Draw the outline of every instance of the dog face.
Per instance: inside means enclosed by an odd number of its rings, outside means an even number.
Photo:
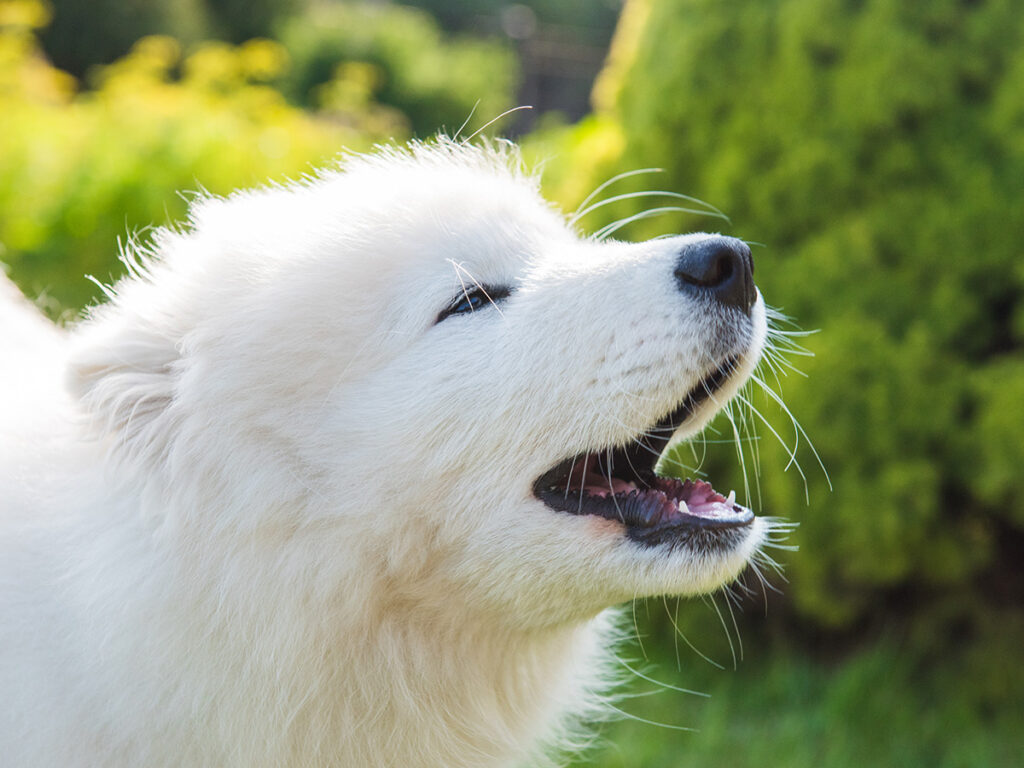
[[[580,237],[544,200],[506,152],[443,144],[353,160],[342,170],[303,184],[203,202],[194,209],[191,232],[159,236],[156,261],[116,288],[116,298],[79,331],[72,383],[128,468],[149,490],[143,495],[189,539],[208,542],[225,532],[280,548],[315,547],[317,591],[361,592],[359,605],[397,602],[431,611],[479,611],[524,626],[579,619],[634,596],[704,592],[735,576],[764,538],[764,523],[702,483],[681,483],[654,476],[654,463],[670,440],[694,435],[737,390],[757,362],[766,332],[764,305],[752,282],[752,264],[747,246],[731,238],[698,234],[639,243],[601,242]]]

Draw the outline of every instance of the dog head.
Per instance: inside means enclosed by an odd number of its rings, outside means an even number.
[[[695,435],[738,389],[757,363],[766,333],[765,312],[745,243],[706,233],[629,244],[582,237],[539,194],[536,180],[522,171],[513,150],[439,142],[406,150],[380,151],[303,183],[197,202],[188,231],[158,233],[150,260],[128,255],[134,271],[78,331],[70,381],[117,461],[117,472],[138,484],[144,509],[198,543],[224,535],[280,550],[281,563],[293,547],[315,548],[317,566],[307,574],[320,592],[374,584],[370,602],[489,612],[521,625],[552,623],[583,617],[634,596],[707,592],[735,576],[764,539],[765,523],[708,485],[656,477],[653,468],[668,442]]]

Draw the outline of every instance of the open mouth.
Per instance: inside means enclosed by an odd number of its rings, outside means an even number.
[[[700,405],[721,389],[735,370],[739,358],[734,356],[725,361],[700,381],[674,410],[626,445],[575,456],[560,462],[536,480],[533,487],[535,496],[551,509],[576,515],[593,515],[623,523],[631,539],[647,544],[684,541],[698,535],[706,540],[709,535],[750,525],[754,519],[753,512],[735,502],[734,493],[724,496],[715,490],[710,483],[700,480],[680,480],[655,475],[654,468],[675,431],[689,419]]]

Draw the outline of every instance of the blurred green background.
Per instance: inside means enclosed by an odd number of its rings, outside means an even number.
[[[428,1],[406,5],[296,0],[0,0],[0,256],[13,278],[55,318],[72,318],[98,291],[82,275],[117,276],[117,241],[146,238],[146,227],[182,220],[190,189],[216,192],[300,175],[347,149],[456,130],[470,115],[467,134],[516,104],[533,104],[489,129],[518,138],[530,159],[546,163],[546,193],[570,212],[599,184],[621,172],[656,167],[662,172],[624,177],[602,196],[661,190],[698,196],[728,213],[729,223],[681,212],[639,218],[615,233],[630,240],[705,228],[756,241],[757,280],[769,302],[817,333],[798,339],[814,356],[790,356],[799,371],[763,371],[813,441],[826,474],[805,438],[769,395],[753,390],[737,457],[731,424],[722,418],[684,462],[743,492],[747,465],[750,503],[759,511],[801,523],[787,541],[799,550],[770,552],[785,566],[785,579],[767,572],[770,588],[748,573],[751,593],[689,601],[646,600],[626,611],[638,640],[622,650],[631,672],[620,721],[604,725],[580,766],[1024,766],[1024,7],[1019,0],[664,0]],[[595,209],[580,221],[588,232],[677,199],[633,196]]]

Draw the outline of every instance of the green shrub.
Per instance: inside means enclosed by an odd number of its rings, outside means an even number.
[[[165,34],[187,43],[194,43],[207,35],[209,18],[204,0],[49,0],[53,13],[53,20],[42,33],[42,44],[49,58],[59,67],[80,77],[85,76],[92,66],[109,63],[126,54],[137,40],[148,35]]]
[[[513,106],[519,70],[513,52],[499,44],[466,38],[445,39],[433,18],[425,12],[401,6],[341,3],[314,7],[309,13],[292,18],[281,26],[279,37],[292,56],[293,65],[281,86],[294,102],[310,107],[321,107],[332,92],[324,87],[340,69],[355,63],[361,66],[364,80],[374,100],[406,114],[415,135],[429,136],[443,126],[449,131],[456,131],[477,107],[468,129],[473,130]]]
[[[801,612],[826,626],[849,627],[889,597],[925,594],[939,600],[970,591],[983,575],[1002,583],[1016,571],[1008,543],[1024,534],[1024,208],[1024,18],[1014,2],[786,0],[634,0],[626,7],[607,68],[594,91],[598,114],[572,130],[552,131],[537,139],[536,153],[562,155],[551,163],[553,192],[571,206],[598,182],[619,171],[659,165],[665,174],[623,179],[614,192],[651,187],[696,194],[729,213],[733,223],[682,216],[641,221],[629,231],[638,238],[675,230],[719,228],[767,245],[755,251],[758,281],[768,300],[820,333],[805,341],[818,357],[800,363],[810,378],[791,376],[783,383],[787,402],[813,438],[832,477],[832,493],[808,452],[800,456],[809,480],[810,506],[798,478],[782,473],[790,458],[761,440],[761,505],[766,512],[800,520],[787,590]],[[583,222],[593,228],[658,201],[638,200],[596,211]],[[717,458],[708,467],[716,478],[737,474]],[[793,431],[772,419],[792,443]]]
[[[353,97],[321,117],[290,106],[279,92],[267,85],[288,64],[285,50],[271,41],[254,41],[235,48],[223,43],[205,44],[183,59],[177,41],[163,37],[144,38],[129,55],[101,71],[96,91],[78,91],[76,80],[50,66],[39,54],[32,28],[46,21],[37,3],[0,3],[0,187],[0,258],[29,295],[49,295],[52,310],[76,309],[95,298],[99,290],[83,277],[89,273],[104,281],[118,271],[117,242],[146,227],[180,220],[186,207],[180,191],[204,189],[216,194],[301,174],[326,161],[346,147],[357,150],[402,133],[401,122],[372,103]],[[338,82],[337,89],[358,93]]]
[[[170,36],[188,45],[210,37],[237,43],[254,38],[269,36],[275,23],[282,18],[300,12],[306,0],[48,0],[53,12],[53,21],[42,33],[43,47],[55,65],[80,77],[85,76],[94,65],[110,63],[126,54],[139,38],[157,34]]]
[[[446,29],[477,30],[483,25],[489,25],[495,33],[500,25],[502,14],[512,6],[526,6],[532,11],[539,25],[554,25],[562,32],[580,40],[589,40],[601,44],[605,43],[622,4],[622,0],[533,0],[513,4],[507,0],[415,0],[413,4],[428,11],[436,17]]]
[[[285,18],[302,12],[308,3],[304,0],[203,0],[211,25],[216,37],[238,43],[254,38],[271,36],[274,24]]]

